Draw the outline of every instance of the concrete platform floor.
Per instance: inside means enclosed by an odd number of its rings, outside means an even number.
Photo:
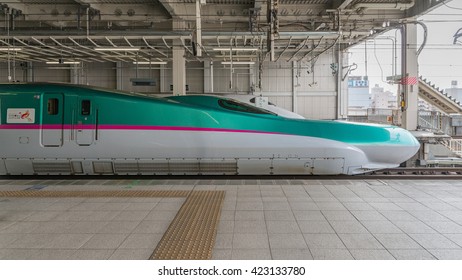
[[[423,259],[453,259],[462,260],[462,181],[454,180],[153,180],[84,180],[0,180],[0,191],[13,190],[45,190],[49,191],[90,190],[222,190],[226,191],[212,256],[213,259],[377,259],[381,260],[396,259],[418,260]],[[0,197],[0,259],[148,259],[186,198],[91,198],[83,197],[61,198],[20,198]]]

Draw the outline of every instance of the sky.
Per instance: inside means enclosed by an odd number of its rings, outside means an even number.
[[[457,45],[453,45],[454,35],[458,30],[462,28],[462,0],[455,0],[451,1],[445,1],[446,4],[417,19],[423,23],[428,27],[427,42],[418,59],[419,67],[419,74],[442,89],[451,88],[451,80],[457,80],[460,88],[462,88],[462,36]],[[392,41],[388,39],[378,39],[374,41],[371,40],[367,42],[367,75],[370,81],[370,88],[377,84],[385,89],[396,93],[398,87],[386,83],[386,77],[392,75],[392,63],[393,59],[392,48]],[[365,57],[365,46],[362,44],[350,49],[349,60],[350,64],[355,63],[358,65],[358,69],[350,73],[350,76],[366,76]],[[398,75],[400,72],[400,31],[391,30],[377,38],[393,37],[397,36],[398,50],[398,67],[397,65]],[[418,40],[418,48],[422,41],[424,32],[422,27],[417,26]]]

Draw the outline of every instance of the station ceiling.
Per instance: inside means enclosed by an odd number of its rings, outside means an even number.
[[[174,48],[184,48],[187,61],[202,61],[206,59],[217,61],[309,61],[336,45],[345,48],[390,29],[398,28],[403,22],[410,21],[442,4],[440,0],[52,0],[0,0],[1,11],[0,16],[0,60],[34,61],[127,62],[167,62],[172,60]]]

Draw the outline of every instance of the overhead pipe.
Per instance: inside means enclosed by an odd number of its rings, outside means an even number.
[[[415,4],[415,0],[410,0],[406,3],[402,3],[398,2],[394,3],[357,3],[352,6],[352,9],[355,10],[362,8],[367,9],[393,9],[406,10],[414,6]]]

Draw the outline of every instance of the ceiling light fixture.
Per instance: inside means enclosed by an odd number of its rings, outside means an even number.
[[[260,49],[256,48],[240,48],[224,47],[221,47],[217,48],[213,48],[214,51],[257,51]]]
[[[2,47],[1,46],[0,51],[20,51],[23,49],[16,47],[8,47],[10,48],[6,47]]]
[[[67,65],[74,64],[80,64],[80,61],[47,61],[46,64],[69,64]]]
[[[137,61],[139,62],[134,61],[133,64],[142,65],[148,65],[152,64],[159,65],[164,65],[168,63],[164,61]]]
[[[226,65],[232,65],[230,64],[237,65],[252,65],[256,63],[252,61],[236,61],[232,62],[228,61],[223,61],[225,62],[221,62],[221,64]]]
[[[96,51],[138,51],[141,49],[138,47],[97,47],[93,49]]]

